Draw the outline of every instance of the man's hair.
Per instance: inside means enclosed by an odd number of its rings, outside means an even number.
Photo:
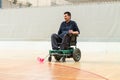
[[[67,11],[63,13],[66,14],[69,16],[71,16],[71,13]]]

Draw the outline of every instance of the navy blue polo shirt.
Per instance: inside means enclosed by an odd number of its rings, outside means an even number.
[[[75,21],[70,20],[67,24],[65,21],[62,22],[59,29],[58,34],[60,37],[61,38],[63,38],[65,34],[67,34],[69,30],[78,31],[80,33],[79,29]]]

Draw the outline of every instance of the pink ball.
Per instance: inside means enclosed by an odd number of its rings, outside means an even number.
[[[38,57],[37,59],[40,63],[44,62],[44,58],[42,58]]]

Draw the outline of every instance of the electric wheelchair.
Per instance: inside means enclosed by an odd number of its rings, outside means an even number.
[[[78,47],[77,49],[77,39],[78,35],[72,35],[74,34],[70,35],[70,39],[68,48],[67,49],[63,49],[62,51],[62,49],[56,50],[49,50],[49,54],[48,61],[51,62],[52,60],[52,55],[54,57],[56,61],[60,61],[61,60],[63,62],[67,61],[66,60],[66,58],[73,58],[74,61],[77,62],[81,59],[81,51]],[[61,43],[60,42],[60,44],[61,44]]]

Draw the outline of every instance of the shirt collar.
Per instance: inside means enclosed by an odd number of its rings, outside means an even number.
[[[72,21],[70,20],[68,23],[65,21],[66,24],[68,24]]]

